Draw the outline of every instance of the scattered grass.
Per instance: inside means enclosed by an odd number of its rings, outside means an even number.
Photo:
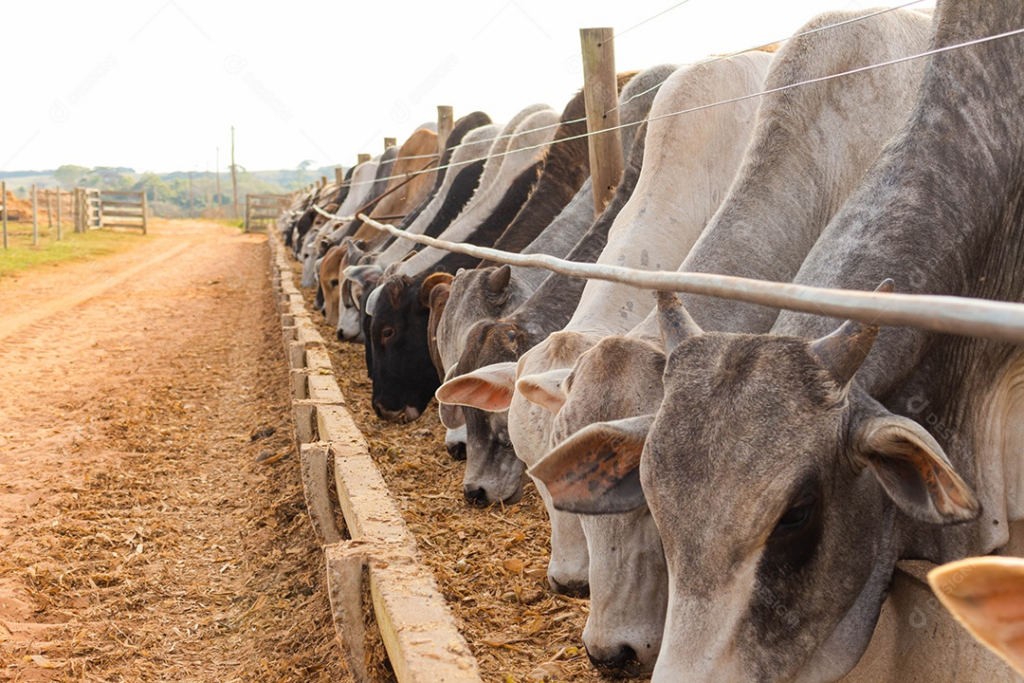
[[[69,261],[89,260],[125,251],[149,238],[138,232],[117,231],[105,229],[92,230],[85,234],[75,234],[71,226],[64,228],[61,242],[56,240],[56,228],[39,227],[39,246],[32,245],[32,228],[30,224],[10,223],[8,229],[8,250],[0,249],[0,279],[29,271]]]

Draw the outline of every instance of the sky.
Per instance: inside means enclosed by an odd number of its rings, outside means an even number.
[[[620,72],[667,63],[680,64],[783,39],[821,11],[886,6],[903,2],[859,0],[686,0],[631,0],[627,2],[567,2],[548,0],[478,0],[474,2],[371,0],[319,2],[230,3],[213,0],[98,0],[91,2],[13,0],[0,9],[4,35],[0,45],[0,71],[5,98],[0,119],[0,171],[53,169],[63,164],[130,167],[140,172],[212,171],[230,166],[231,126],[235,127],[236,163],[249,170],[294,168],[307,159],[313,167],[354,164],[358,153],[380,154],[385,136],[403,140],[422,122],[436,120],[436,105],[451,105],[457,117],[480,109],[502,124],[528,104],[546,102],[559,112],[583,83],[578,30],[586,26],[614,28],[616,64]],[[913,8],[933,6],[932,0],[921,0]]]

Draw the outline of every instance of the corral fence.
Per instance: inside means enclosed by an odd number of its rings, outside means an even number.
[[[269,226],[275,224],[282,211],[287,210],[292,200],[292,195],[288,194],[246,194],[244,229],[246,233],[265,230]]]
[[[143,234],[147,234],[147,200],[146,191],[86,190],[97,194],[95,200],[98,205],[98,223],[93,227],[121,227],[140,228]]]
[[[39,229],[42,223],[49,229],[56,229],[55,237],[58,241],[62,239],[65,222],[70,222],[75,233],[85,233],[92,229],[107,227],[139,228],[146,235],[148,226],[148,208],[145,192],[106,190],[78,187],[63,191],[60,187],[40,189],[32,185],[29,200],[21,200],[13,195],[9,196],[5,182],[0,182],[0,219],[2,223],[3,249],[9,248],[9,222],[32,223],[33,246],[39,244]]]

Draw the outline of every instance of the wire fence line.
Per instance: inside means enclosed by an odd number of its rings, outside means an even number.
[[[651,116],[635,122],[625,123],[603,129],[595,133],[583,133],[541,143],[508,150],[477,158],[454,162],[431,169],[429,171],[439,171],[518,153],[539,149],[552,145],[590,137],[594,135],[701,111],[716,107],[756,98],[792,89],[867,72],[947,52],[1024,34],[1024,28],[1001,33],[928,50],[915,54],[828,75],[805,80],[733,98],[718,101],[656,116]],[[355,186],[406,177],[405,175],[398,175],[353,184]],[[557,126],[561,123],[524,131],[524,134]],[[479,144],[489,140],[481,140],[472,144]]]
[[[704,65],[731,58],[749,52],[758,51],[776,44],[807,36],[840,27],[852,24],[923,2],[923,0],[911,0],[903,4],[883,9],[836,23],[822,26],[751,47],[726,54],[707,58],[694,63],[693,66]],[[643,96],[661,87],[665,80],[637,94],[609,110],[606,115],[624,106],[635,99]]]
[[[710,64],[749,52],[756,51],[775,44],[859,22],[922,2],[924,0],[911,0],[903,4],[883,9],[860,16],[795,34],[723,55],[713,57],[695,62],[692,66]],[[499,140],[516,138],[533,133],[587,121],[585,116],[519,132],[507,133],[477,141],[471,144],[493,143]],[[621,108],[631,102],[660,88],[666,81],[662,81],[620,103],[611,109],[606,114]],[[685,0],[615,35],[615,38],[652,20],[689,1]],[[488,156],[462,162],[466,165],[492,157]],[[354,185],[372,184],[375,180],[358,182]],[[453,165],[446,165],[435,170],[445,170]],[[402,157],[408,159],[425,157],[431,155],[420,155],[420,157]],[[389,176],[378,180],[392,180]],[[643,122],[638,122],[630,125],[638,125]],[[451,148],[457,149],[460,145]]]

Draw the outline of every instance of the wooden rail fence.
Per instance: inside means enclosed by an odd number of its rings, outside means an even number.
[[[275,224],[282,211],[287,210],[292,200],[292,194],[246,194],[244,228],[245,232],[261,231]]]

